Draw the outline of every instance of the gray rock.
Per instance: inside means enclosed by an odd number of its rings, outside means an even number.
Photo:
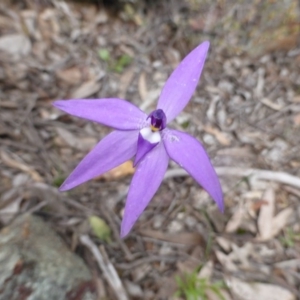
[[[92,300],[96,299],[95,290],[90,272],[80,257],[71,252],[61,238],[41,219],[35,216],[27,215],[18,218],[10,225],[0,232],[0,300],[69,300]]]

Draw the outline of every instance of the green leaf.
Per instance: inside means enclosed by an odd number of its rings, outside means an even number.
[[[91,228],[94,235],[102,241],[107,242],[107,243],[111,242],[111,230],[110,228],[104,220],[96,216],[92,216],[90,217],[89,218],[89,223]]]
[[[100,49],[98,52],[99,57],[104,61],[107,62],[110,58],[110,54],[108,50],[106,49]]]
[[[198,278],[198,272],[197,268],[194,272],[190,273],[185,273],[182,277],[178,276],[175,277],[178,289],[175,294],[176,296],[180,296],[187,300],[207,300],[208,298],[206,292],[210,290],[215,293],[217,297],[221,300],[225,300],[225,299],[220,290],[225,287],[224,281],[219,282],[211,283],[205,278]]]
[[[56,176],[53,180],[52,185],[56,187],[60,187],[62,183],[63,183],[66,178],[66,177],[62,175],[60,175]]]
[[[212,285],[210,288],[218,297],[220,300],[225,300],[225,298],[222,294],[219,286],[217,285]]]
[[[189,121],[184,121],[181,125],[181,126],[183,129],[187,129],[190,123]]]
[[[132,57],[128,56],[130,55],[125,54],[121,56],[117,61],[113,67],[113,69],[114,71],[119,73],[123,72],[124,68],[126,68],[132,61]]]

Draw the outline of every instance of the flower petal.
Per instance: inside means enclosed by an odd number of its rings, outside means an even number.
[[[140,129],[147,119],[147,115],[134,105],[124,100],[115,98],[109,98],[105,99],[84,99],[80,100],[76,99],[68,100],[60,100],[53,103],[54,106],[72,115],[93,121],[97,122],[116,129],[123,130],[131,130]]]
[[[191,136],[185,133],[175,130],[168,130],[165,135],[163,139],[165,146],[167,152],[171,159],[172,159],[187,171],[208,193],[215,201],[222,212],[223,212],[224,208],[223,198],[221,186],[218,177],[204,148],[201,143]]]
[[[156,142],[151,142],[144,138],[142,134],[141,133],[141,131],[149,129],[146,127],[141,130],[138,138],[137,149],[136,155],[133,166],[135,167],[147,154],[149,152],[157,145],[160,140]],[[159,133],[157,132],[156,132],[152,134],[157,134],[159,138],[161,138]],[[149,130],[151,131],[150,127]]]
[[[110,170],[130,159],[135,155],[137,147],[137,142],[139,131],[113,131],[98,143],[93,150],[84,157],[83,159],[64,182],[60,188],[61,191],[65,191],[85,182]]]
[[[209,47],[209,42],[205,41],[196,48],[189,53],[181,62],[173,72],[168,79],[160,95],[157,107],[157,109],[162,109],[166,115],[168,123],[174,119],[184,108],[186,106],[195,90],[199,80],[204,64]]]
[[[159,143],[153,150],[148,153],[138,166],[133,177],[129,190],[126,202],[125,208],[124,215],[121,226],[121,237],[125,237],[129,232],[134,224],[142,213],[156,192],[162,181],[167,168],[169,159],[165,149],[163,143]]]

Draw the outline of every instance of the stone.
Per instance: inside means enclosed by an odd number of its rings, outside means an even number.
[[[90,271],[84,263],[82,259],[69,250],[67,246],[61,238],[56,234],[54,230],[39,217],[31,215],[25,215],[19,217],[11,224],[1,230],[0,235],[0,300],[96,300],[96,294]]]

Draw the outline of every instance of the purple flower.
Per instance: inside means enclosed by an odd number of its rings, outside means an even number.
[[[168,79],[160,95],[156,109],[148,115],[132,104],[124,100],[115,98],[103,99],[62,100],[54,102],[54,106],[70,114],[109,126],[116,129],[99,142],[91,152],[87,154],[65,181],[60,188],[61,191],[66,191],[114,168],[135,156],[134,164],[136,168],[129,190],[126,202],[123,220],[121,226],[121,236],[123,237],[127,235],[158,189],[162,181],[168,166],[169,157],[186,170],[208,193],[216,202],[220,210],[224,209],[222,192],[219,180],[206,152],[201,143],[191,136],[183,132],[167,128],[166,125],[174,119],[186,106],[195,90],[201,74],[209,47],[209,42],[205,41],[185,57]]]

